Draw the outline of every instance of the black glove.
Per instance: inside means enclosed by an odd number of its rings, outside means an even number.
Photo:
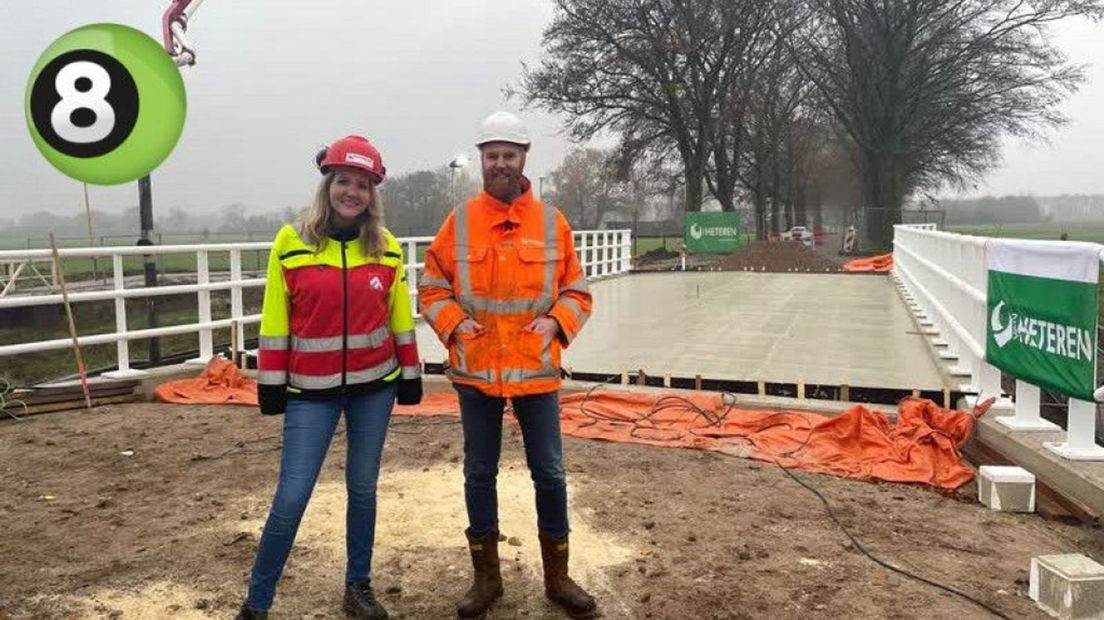
[[[287,390],[285,385],[272,385],[258,384],[258,398],[261,413],[267,415],[284,414],[287,404]]]
[[[419,377],[415,379],[398,379],[397,402],[400,405],[415,405],[421,403],[423,392],[422,379]]]

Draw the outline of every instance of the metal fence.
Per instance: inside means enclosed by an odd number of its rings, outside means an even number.
[[[130,367],[129,341],[181,334],[197,333],[199,354],[194,362],[205,363],[214,355],[213,330],[230,328],[235,336],[234,349],[244,349],[244,325],[260,323],[261,314],[244,314],[242,290],[265,287],[265,279],[261,277],[243,277],[242,253],[266,251],[272,246],[268,242],[164,246],[63,248],[59,252],[63,270],[67,259],[109,258],[112,267],[109,287],[69,292],[68,297],[71,303],[114,300],[115,332],[79,336],[78,341],[81,346],[116,343],[117,370],[106,374],[114,379],[144,374]],[[631,230],[603,230],[599,231],[575,231],[574,236],[577,253],[588,278],[597,279],[629,272],[631,265]],[[196,294],[197,321],[193,323],[144,329],[128,329],[126,299],[188,294]],[[124,258],[150,256],[157,257],[182,254],[195,256],[195,283],[152,287],[127,287]],[[44,286],[32,293],[0,295],[0,309],[62,304],[63,300],[54,280],[43,278]],[[424,266],[420,259],[433,237],[408,237],[398,239],[403,246],[410,296],[416,297],[419,277]],[[0,346],[0,359],[10,360],[21,354],[70,348],[73,340],[64,338]],[[51,263],[51,249],[0,251],[0,264]],[[230,318],[212,320],[211,292],[230,290]],[[211,271],[211,256],[228,255],[229,271]],[[5,284],[0,277],[0,289]]]

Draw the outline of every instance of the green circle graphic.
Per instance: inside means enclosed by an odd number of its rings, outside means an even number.
[[[96,185],[115,185],[132,181],[149,174],[168,157],[181,135],[186,115],[186,95],[182,78],[173,60],[159,43],[141,31],[120,24],[93,24],[73,30],[54,41],[38,59],[28,81],[25,97],[25,116],[32,139],[43,156],[61,172],[77,180]],[[48,139],[38,130],[43,123],[65,117],[51,116],[52,108],[44,108],[43,92],[56,90],[54,79],[59,64],[64,65],[66,61],[52,62],[62,56],[81,59],[81,50],[90,59],[105,54],[115,60],[129,75],[137,89],[137,116],[123,141],[115,147],[118,131],[109,140],[110,151],[92,156],[87,155],[88,149],[77,155],[65,152],[65,146],[52,131]],[[54,105],[61,97],[75,97],[78,102],[100,95],[98,90],[89,88],[90,81],[80,77],[67,95],[54,95],[48,105]],[[72,117],[77,128],[99,117],[87,110],[81,110]],[[130,81],[112,80],[111,88],[128,88]],[[134,113],[132,109],[119,109],[115,120],[123,120],[120,116]],[[41,79],[36,97],[37,111],[32,104],[32,94]],[[95,101],[87,106],[93,110],[102,109],[102,103]],[[107,71],[91,67],[98,72],[89,75],[107,75]],[[80,104],[67,104],[66,111]],[[108,94],[107,101],[118,100]],[[91,149],[95,154],[105,149]]]

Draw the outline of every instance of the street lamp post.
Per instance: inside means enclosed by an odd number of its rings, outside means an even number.
[[[448,165],[450,169],[449,205],[449,209],[454,208],[456,203],[455,190],[455,177],[458,170],[464,167],[468,164],[468,160],[467,156],[463,154],[458,154]]]

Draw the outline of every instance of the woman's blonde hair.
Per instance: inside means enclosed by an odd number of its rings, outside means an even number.
[[[328,192],[336,174],[331,171],[324,176],[317,189],[313,204],[304,214],[301,222],[300,233],[304,240],[315,246],[315,251],[320,252],[328,239],[329,232],[336,227],[333,223],[333,212]],[[364,254],[378,259],[387,250],[383,228],[383,206],[381,196],[377,186],[373,185],[371,189],[371,196],[368,207],[359,218],[361,222],[360,233],[361,248]]]

